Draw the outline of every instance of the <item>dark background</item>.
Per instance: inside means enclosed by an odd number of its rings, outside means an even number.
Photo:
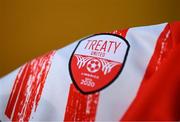
[[[51,50],[60,48],[78,39],[88,35],[100,32],[106,32],[118,29],[137,26],[141,26],[161,23],[166,22],[171,22],[175,20],[180,20],[180,0],[112,0],[0,0],[0,68],[0,77],[19,67],[27,61],[45,53]]]

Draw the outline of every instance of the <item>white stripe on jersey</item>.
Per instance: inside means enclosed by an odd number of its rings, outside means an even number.
[[[100,97],[98,105],[98,109],[96,117],[97,122],[98,121],[102,121],[107,120],[111,121],[116,120],[120,120],[123,115],[127,110],[130,105],[136,96],[138,90],[149,62],[153,53],[155,48],[156,42],[160,34],[163,30],[166,25],[167,24],[159,24],[161,25],[157,25],[141,27],[130,28],[127,33],[126,38],[130,45],[130,48],[128,56],[123,70],[119,77],[109,87],[100,92]]]

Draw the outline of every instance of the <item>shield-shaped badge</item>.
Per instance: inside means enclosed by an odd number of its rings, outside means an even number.
[[[124,66],[128,53],[130,46],[127,40],[124,38],[118,35],[105,33],[100,33],[102,34],[96,34],[85,38],[79,41],[79,42],[71,56],[69,64],[69,69],[72,80],[77,89],[83,93],[86,94],[93,93],[99,91],[103,89],[112,83],[120,74]]]

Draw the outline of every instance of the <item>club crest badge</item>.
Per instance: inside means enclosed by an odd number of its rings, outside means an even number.
[[[85,94],[88,94],[93,93],[99,91],[103,89],[112,83],[120,74],[124,66],[128,53],[130,46],[127,40],[124,38],[118,35],[112,34],[103,33],[99,34],[96,34],[85,38],[79,41],[79,42],[71,56],[69,64],[69,69],[72,81],[78,90]]]

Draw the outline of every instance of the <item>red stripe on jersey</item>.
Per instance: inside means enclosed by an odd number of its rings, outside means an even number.
[[[5,113],[9,119],[10,119],[13,121],[28,121],[30,117],[33,108],[34,106],[36,111],[36,109],[38,104],[41,96],[45,81],[50,68],[51,63],[51,59],[52,57],[55,53],[55,51],[53,51],[41,57],[39,57],[24,65],[20,70],[15,80],[11,94],[6,108]]]
[[[145,74],[141,85],[137,95],[135,99],[128,110],[127,111],[122,119],[123,120],[180,120],[180,96],[179,92],[180,86],[180,74],[179,76],[180,68],[180,57],[178,56],[180,53],[180,46],[173,44],[177,41],[180,41],[176,39],[172,39],[174,36],[171,29],[171,25],[168,24],[160,35],[157,41],[156,47]],[[176,31],[180,32],[180,24],[179,24],[175,26],[177,27],[179,25],[178,29]]]
[[[68,97],[64,119],[64,121],[95,121],[96,114],[98,103],[99,95],[101,94],[97,93],[88,95],[85,95],[81,93],[77,90],[73,84],[71,84],[70,87],[70,89]],[[120,35],[124,37],[125,37],[128,30],[129,29],[125,29],[123,30],[117,30],[110,33]]]
[[[15,80],[15,82],[12,89],[8,103],[6,107],[6,109],[5,113],[9,119],[10,118],[11,118],[12,113],[13,109],[14,105],[15,107],[15,102],[19,93],[20,90],[19,90],[21,87],[23,82],[19,82],[22,81],[24,81],[24,77],[21,76],[26,76],[27,72],[27,66],[25,66],[21,68]]]
[[[64,121],[94,121],[95,119],[96,111],[99,97],[99,93],[96,93],[88,95],[84,95],[77,90],[73,84],[71,84],[70,87],[69,95],[67,104],[66,109],[65,118],[64,116]]]
[[[172,42],[170,34],[170,28],[169,23],[164,29],[160,35],[157,41],[157,42],[154,53],[148,65],[148,67],[145,73],[144,79],[142,80],[144,81],[152,77],[153,74],[157,71],[158,71],[159,67],[160,67],[162,62],[166,59],[168,52],[172,47],[173,42]],[[141,82],[143,83],[145,82]]]
[[[126,36],[128,29],[125,29],[121,30],[116,30],[111,32],[112,34],[116,34],[122,36],[122,37],[126,37]]]

